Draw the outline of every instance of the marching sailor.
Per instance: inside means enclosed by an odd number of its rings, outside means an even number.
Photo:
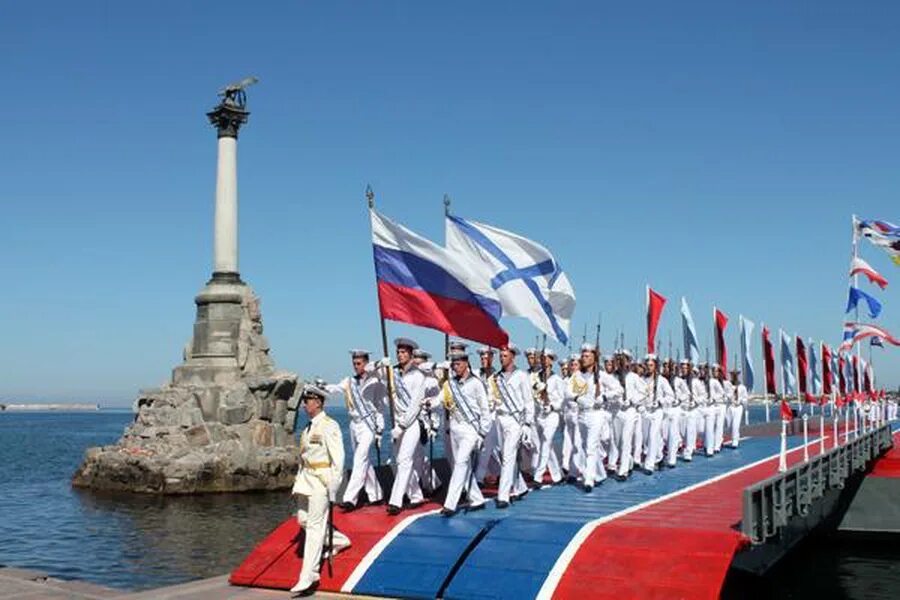
[[[311,595],[318,586],[323,547],[327,542],[330,554],[334,554],[352,545],[348,537],[339,531],[335,530],[331,521],[331,505],[341,482],[344,457],[342,434],[338,423],[326,415],[323,408],[327,391],[317,386],[305,385],[301,393],[301,399],[310,421],[301,433],[299,445],[300,453],[300,465],[292,490],[298,501],[297,519],[305,533],[302,567],[297,581],[290,591],[297,596]]]
[[[739,445],[740,433],[744,409],[749,399],[749,395],[746,386],[739,380],[740,370],[732,370],[730,386],[732,390],[729,395],[730,403],[728,407],[731,433],[731,447],[736,449]]]
[[[674,401],[674,392],[665,377],[661,377],[659,371],[659,360],[655,354],[650,353],[645,356],[646,374],[644,380],[648,390],[647,400],[642,417],[643,434],[646,448],[642,472],[649,474],[655,470],[656,464],[662,457],[662,431],[663,413],[665,409],[670,408]]]
[[[467,509],[471,511],[484,508],[485,500],[476,482],[474,471],[481,445],[488,430],[488,415],[490,411],[486,391],[480,380],[471,373],[468,356],[464,351],[455,350],[450,352],[450,366],[453,374],[443,384],[442,392],[444,405],[449,415],[454,461],[447,494],[441,514],[445,516],[454,516],[462,491],[466,490],[469,503]]]
[[[590,493],[595,485],[603,482],[606,478],[606,470],[602,463],[602,453],[603,429],[606,424],[605,417],[600,411],[603,404],[603,398],[600,392],[598,356],[597,348],[592,344],[586,343],[581,346],[581,369],[573,375],[567,390],[568,396],[573,397],[578,405],[578,422],[583,451],[582,455],[583,459],[582,470],[584,491]]]
[[[419,418],[425,435],[420,438],[420,445],[416,447],[416,451],[414,459],[414,467],[424,491],[431,496],[440,484],[432,465],[434,440],[440,430],[441,422],[441,415],[439,410],[441,385],[439,381],[444,377],[441,369],[431,361],[431,354],[424,349],[418,348],[413,351],[413,363],[425,374],[425,391],[423,403]],[[429,455],[427,461],[424,449],[426,442],[429,446]]]
[[[630,474],[633,466],[640,463],[640,455],[642,447],[642,435],[638,407],[643,407],[647,397],[647,388],[645,382],[630,366],[631,354],[627,349],[623,349],[619,357],[619,378],[625,391],[620,408],[617,414],[618,426],[621,432],[621,445],[619,449],[619,461],[617,479],[621,481],[626,479]]]
[[[606,470],[613,473],[617,472],[619,457],[619,448],[621,441],[621,429],[616,428],[616,416],[621,407],[624,394],[624,389],[616,373],[614,356],[606,355],[603,361],[603,370],[600,375],[601,394],[604,398],[604,406],[601,411],[607,423],[607,433],[605,443],[607,455],[607,461]]]
[[[478,378],[482,383],[488,398],[489,412],[483,416],[487,423],[488,432],[483,442],[477,464],[476,477],[477,481],[483,483],[487,475],[499,477],[500,468],[499,457],[500,439],[499,428],[496,421],[496,410],[490,390],[490,379],[495,373],[493,362],[494,352],[492,348],[483,346],[478,349],[480,364]]]
[[[542,358],[544,367],[542,384],[544,388],[539,391],[539,401],[536,407],[536,419],[538,438],[538,449],[535,455],[534,479],[537,484],[542,484],[544,472],[549,470],[553,485],[561,482],[562,478],[558,457],[553,442],[555,435],[560,423],[560,417],[566,385],[562,378],[552,371],[557,354],[552,350],[546,349]]]
[[[706,456],[712,456],[714,452],[715,410],[712,404],[711,393],[712,379],[708,363],[702,362],[699,366],[699,378],[702,383],[703,390],[701,395],[694,394],[698,404],[700,415],[698,422],[698,433],[703,433],[703,445],[705,449]]]
[[[682,359],[679,364],[679,371],[674,380],[673,388],[677,403],[681,409],[680,420],[680,434],[683,440],[682,459],[687,462],[691,462],[694,449],[696,448],[698,412],[693,390],[700,382],[694,377],[691,363],[689,359]],[[669,465],[674,467],[670,452],[669,457]]]
[[[712,372],[709,382],[710,398],[710,411],[712,418],[712,422],[713,430],[712,435],[707,437],[712,439],[712,453],[718,453],[721,449],[723,437],[726,395],[723,383],[723,375],[721,366],[717,363],[714,363],[711,368]],[[707,454],[710,455],[710,447],[707,445]],[[709,419],[706,424],[709,425]]]
[[[563,406],[563,438],[561,462],[562,469],[566,472],[569,480],[574,482],[577,476],[583,469],[583,450],[581,436],[578,423],[578,406],[576,397],[566,394]],[[565,382],[568,389],[571,385],[572,379],[580,370],[580,354],[570,354],[569,359],[569,376]]]
[[[664,444],[664,464],[671,468],[676,467],[677,453],[681,443],[681,416],[682,412],[680,400],[674,388],[674,383],[677,376],[677,368],[674,362],[670,358],[664,365],[663,374],[672,388],[672,397],[671,404],[663,409],[663,418],[662,429]]]
[[[393,388],[393,405],[395,413],[395,423],[391,433],[395,449],[396,473],[387,509],[388,514],[397,515],[402,511],[404,494],[408,497],[412,507],[421,504],[424,500],[418,475],[414,470],[415,455],[422,436],[422,425],[419,418],[426,391],[426,376],[413,362],[412,352],[419,346],[414,341],[407,338],[397,338],[395,342],[397,361],[397,367],[391,367],[389,359],[382,360],[382,365],[386,370],[389,386]]]
[[[498,508],[508,508],[510,500],[518,500],[527,493],[528,489],[521,474],[517,469],[520,446],[531,447],[533,443],[534,402],[528,375],[516,367],[515,358],[519,351],[515,345],[510,343],[500,351],[501,371],[491,377],[491,392],[497,412],[497,422],[500,430],[502,449],[501,472],[496,503]]]
[[[383,500],[383,494],[370,458],[370,448],[375,445],[380,464],[380,442],[384,426],[384,411],[386,400],[386,388],[369,364],[369,351],[356,349],[350,351],[352,361],[353,375],[345,378],[339,384],[327,384],[324,389],[330,394],[343,394],[348,412],[351,448],[353,449],[353,467],[339,507],[346,512],[358,508],[358,495],[364,487],[370,504],[380,504]]]

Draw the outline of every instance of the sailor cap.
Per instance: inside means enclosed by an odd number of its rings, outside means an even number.
[[[557,352],[551,349],[545,349],[543,353],[545,357],[546,356],[554,359],[557,358]]]
[[[514,354],[514,355],[518,355],[520,353],[520,349],[514,343],[510,342],[501,348],[504,350],[506,350]]]
[[[448,346],[449,350],[467,351],[466,350],[469,345],[465,342],[457,340],[450,342]]]
[[[654,353],[647,353],[644,358],[645,361],[651,361],[658,362],[658,358],[656,354]]]
[[[399,348],[404,347],[414,350],[418,348],[418,344],[414,341],[408,338],[402,337],[394,339],[394,343],[395,347]]]
[[[586,351],[591,352],[597,352],[597,349],[595,345],[587,342],[582,344],[580,348],[582,352]]]
[[[569,355],[569,361],[576,361],[580,360],[580,354],[573,353]]]
[[[527,356],[539,354],[537,348],[533,347],[528,347],[525,351],[525,355]]]
[[[349,352],[352,358],[363,358],[368,360],[370,355],[369,351],[361,349],[351,349]]]
[[[430,361],[426,361],[421,363],[418,367],[423,373],[428,374],[432,373],[437,366],[434,362]]]
[[[565,359],[561,359],[557,361],[560,366],[564,366],[567,365],[569,361]]]
[[[721,367],[719,364],[714,362],[710,366],[711,369],[720,369]]]
[[[480,355],[492,355],[494,352],[492,348],[485,346],[483,346],[478,348],[477,353]]]
[[[452,350],[448,356],[449,360],[453,361],[460,360],[468,360],[468,355],[466,352],[459,350]]]
[[[620,352],[621,355],[626,357],[630,359],[632,358],[632,356],[631,352],[627,349],[622,349]]]
[[[613,362],[615,359],[614,355],[610,354],[607,354],[602,357],[603,362]]]
[[[686,358],[682,359],[679,362],[680,365],[690,365],[691,363],[690,359]]]
[[[413,349],[412,355],[416,358],[421,358],[427,360],[431,357],[431,354],[427,351],[418,347]]]
[[[324,389],[323,389],[317,385],[305,384],[302,389],[301,394],[301,399],[313,398],[317,398],[324,401],[327,395]]]

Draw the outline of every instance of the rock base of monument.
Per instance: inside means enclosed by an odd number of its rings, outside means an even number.
[[[294,435],[301,386],[296,374],[275,370],[262,329],[259,301],[247,285],[210,283],[197,298],[197,318],[193,338],[185,350],[185,362],[174,370],[172,382],[159,389],[142,391],[135,402],[135,419],[115,445],[90,448],[72,480],[73,486],[109,491],[121,491],[163,494],[179,494],[287,489],[292,485],[298,466],[299,452]]]

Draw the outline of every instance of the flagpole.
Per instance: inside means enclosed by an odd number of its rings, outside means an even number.
[[[799,367],[800,369],[799,361],[799,353],[796,346],[797,346],[796,341],[800,337],[795,333],[795,341],[794,345],[797,356],[795,362],[795,368],[797,388],[798,414],[802,415],[804,411],[803,410],[799,382],[800,384]]]
[[[761,340],[762,359],[764,382],[764,396],[765,418],[767,423],[770,422],[770,409],[768,396],[767,375],[766,365],[767,361],[765,350],[765,345],[763,335],[764,330],[765,332],[765,325],[763,321],[761,324],[761,330],[760,332]]]
[[[852,230],[852,255],[853,259],[858,258],[858,250],[857,217],[853,213],[851,222]],[[855,309],[855,322],[859,324],[859,303],[857,302]],[[853,286],[858,289],[858,274],[853,274]],[[861,356],[861,349],[858,341],[856,349],[858,362]],[[854,410],[854,428],[859,427],[856,423],[856,416],[859,412]],[[855,380],[859,379],[858,367],[854,376]],[[858,403],[858,396],[854,396],[854,405]],[[855,381],[855,388],[859,389],[858,381]]]
[[[396,422],[393,383],[393,375],[392,368],[389,363],[385,368],[387,375],[387,384],[391,425],[392,430],[395,426]],[[380,326],[382,341],[383,354],[385,358],[389,359],[389,352],[388,341],[386,331],[386,321],[382,315],[379,298],[379,308]],[[374,210],[375,202],[375,195],[370,185],[367,185],[365,193],[367,200],[370,213]],[[376,286],[377,284],[377,273],[376,275]]]
[[[786,386],[785,388],[786,381],[784,365],[784,355],[783,330],[779,327],[779,340],[781,364],[779,369],[781,373],[781,382],[782,402],[786,401],[785,400],[786,392]],[[777,393],[776,395],[776,401],[777,399]]]
[[[446,220],[450,214],[450,209],[451,199],[449,195],[445,193],[443,197],[444,214],[445,220],[445,226],[446,224]],[[444,340],[445,360],[449,359],[450,344],[449,335],[448,333],[444,333]],[[446,236],[445,238],[445,247],[446,245]]]

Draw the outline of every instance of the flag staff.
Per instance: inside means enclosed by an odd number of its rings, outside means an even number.
[[[764,396],[765,417],[767,424],[770,420],[770,409],[768,395],[767,363],[763,333],[765,330],[765,324],[761,322],[761,333],[760,331],[761,341],[762,359],[764,382],[763,380]]]
[[[393,381],[393,370],[390,364],[385,366],[387,377],[387,382],[391,427],[394,428],[396,423],[395,412]],[[379,308],[380,326],[382,341],[382,346],[384,357],[389,360],[389,352],[386,328],[386,321],[382,313],[379,298]],[[375,195],[370,185],[367,185],[365,193],[370,213],[374,210],[375,202]],[[377,274],[376,276],[376,284],[377,282]]]
[[[851,222],[852,230],[852,258],[855,260],[858,256],[858,245],[857,222],[857,217],[853,213]],[[859,380],[860,375],[858,367],[854,373],[854,379],[855,389],[860,389],[861,386]],[[860,412],[855,410],[859,400],[854,400],[854,428],[856,429],[857,425],[856,420],[856,416]],[[859,324],[859,307],[857,302],[855,309],[855,322]],[[858,274],[853,274],[853,287],[858,289]],[[858,363],[860,361],[861,355],[861,349],[858,341],[856,350]],[[858,399],[858,396],[853,397]]]
[[[449,195],[445,193],[443,197],[444,214],[445,220],[450,214],[450,209],[451,199]],[[445,360],[449,359],[449,347],[450,343],[449,338],[449,334],[445,332],[444,336],[444,340]],[[446,245],[446,239],[445,242]]]
[[[795,340],[794,344],[797,355],[795,359],[796,389],[797,398],[798,406],[798,414],[801,415],[803,414],[803,409],[800,390],[800,377],[799,372],[800,366],[799,349],[796,341],[800,337],[795,333]]]

